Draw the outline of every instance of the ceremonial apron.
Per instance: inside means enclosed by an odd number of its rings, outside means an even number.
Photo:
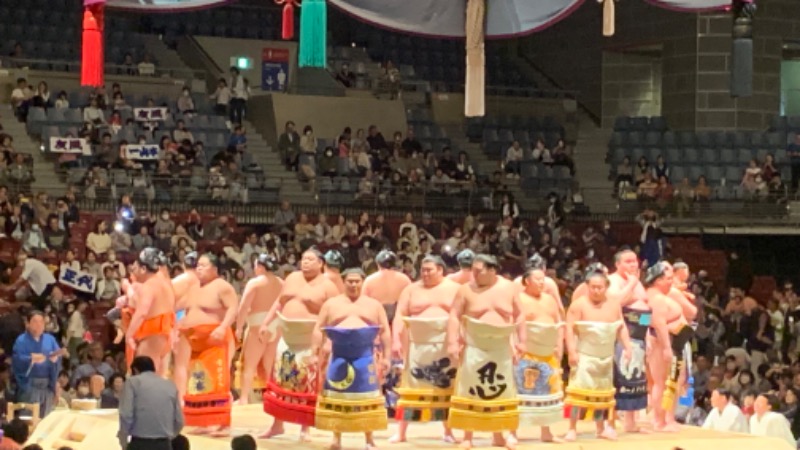
[[[559,330],[564,323],[552,324],[545,324],[534,322],[526,322],[526,336],[525,351],[515,368],[515,378],[519,401],[520,426],[545,426],[561,420],[563,412],[563,396],[561,376],[561,361],[556,358],[555,352],[559,337]]]
[[[564,411],[566,418],[573,418],[597,421],[602,420],[607,420],[614,411],[615,403],[614,397],[616,392],[613,382],[613,363],[616,338],[619,327],[623,325],[622,320],[610,323],[602,322],[579,321],[574,324],[577,337],[578,365],[571,370],[566,394]]]
[[[186,425],[203,427],[216,426],[230,426],[231,420],[231,392],[229,344],[234,338],[231,329],[227,328],[225,338],[218,342],[209,337],[220,324],[207,324],[192,327],[181,331],[189,341],[191,348],[191,354],[189,366],[189,379],[183,409]]]
[[[309,364],[308,360],[312,355],[313,331],[317,320],[299,319],[287,319],[278,312],[278,319],[281,330],[281,339],[278,343],[272,376],[265,387],[263,395],[263,408],[265,413],[273,416],[277,420],[313,427],[318,388],[317,364]]]
[[[448,423],[451,428],[474,431],[498,432],[517,429],[519,420],[518,401],[514,379],[513,357],[510,341],[515,325],[494,326],[466,316],[462,325],[466,343],[462,353],[449,413]]]
[[[409,342],[406,351],[404,368],[399,386],[396,390],[399,395],[395,418],[399,420],[424,422],[429,421],[446,421],[456,373],[447,353],[446,342],[448,317],[434,318],[424,318],[404,317]]]
[[[626,364],[621,360],[625,348],[618,341],[615,345],[614,368],[614,379],[616,407],[617,411],[636,411],[646,409],[648,400],[646,368],[646,339],[652,316],[650,311],[639,310],[627,307],[622,307],[623,319],[630,335],[632,353],[630,361]]]
[[[369,432],[386,429],[388,420],[380,385],[374,354],[374,342],[381,328],[377,326],[367,326],[362,328],[350,329],[328,327],[323,329],[332,343],[332,352],[326,373],[324,387],[317,401],[316,416],[316,428],[340,433],[345,432]]]
[[[692,339],[694,335],[694,331],[689,324],[681,326],[678,330],[671,330],[670,333],[671,344],[673,355],[666,383],[666,387],[662,397],[662,409],[670,411],[674,409],[676,399],[678,398],[678,384],[681,371],[685,364],[685,355],[684,351],[686,346]]]

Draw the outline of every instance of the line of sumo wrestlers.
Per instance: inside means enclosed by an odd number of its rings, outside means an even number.
[[[186,424],[214,437],[227,435],[231,424],[231,366],[237,340],[242,343],[241,402],[246,403],[254,383],[263,383],[263,410],[275,419],[265,438],[283,434],[285,422],[301,425],[301,440],[308,440],[310,427],[333,432],[332,449],[341,448],[341,433],[365,433],[367,448],[376,447],[372,432],[387,428],[387,414],[380,384],[392,358],[403,360],[396,415],[398,430],[389,442],[405,442],[410,422],[441,421],[444,441],[456,442],[452,429],[463,430],[462,448],[471,448],[473,432],[493,432],[493,445],[515,449],[519,427],[540,426],[542,442],[575,441],[578,420],[594,420],[598,438],[616,440],[615,423],[619,418],[625,432],[678,431],[673,409],[684,383],[695,308],[692,294],[687,291],[688,266],[661,262],[649,268],[641,281],[638,257],[628,249],[615,254],[615,274],[597,262],[586,269],[584,282],[577,288],[565,312],[555,281],[545,275],[545,260],[536,254],[527,261],[525,275],[512,281],[499,276],[495,257],[464,250],[458,255],[459,271],[448,275],[441,257],[429,254],[422,261],[419,281],[413,282],[395,268],[397,255],[383,250],[376,259],[380,270],[368,277],[359,269],[340,270],[344,260],[336,250],[323,254],[313,247],[303,253],[298,270],[281,279],[274,274],[279,264],[268,255],[259,255],[240,302],[232,286],[220,277],[214,255],[187,255],[184,273],[170,280],[162,252],[149,247],[139,254],[125,296],[118,299],[128,356],[147,355],[156,360],[159,373],[165,376],[172,357],[172,376],[182,397]],[[565,437],[555,437],[548,426],[566,418],[571,425]],[[636,415],[649,407],[654,428],[639,429]],[[567,387],[562,384],[562,357],[566,348],[569,371]]]

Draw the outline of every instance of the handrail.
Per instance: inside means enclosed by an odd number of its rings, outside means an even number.
[[[155,75],[151,76],[144,75],[128,75],[127,71],[131,68],[123,65],[105,63],[104,68],[107,75],[122,75],[135,77],[143,79],[157,79],[161,78],[186,79],[204,79],[204,72],[201,71],[183,68],[155,67]],[[3,68],[35,70],[37,65],[52,66],[65,66],[68,72],[74,72],[80,70],[81,65],[81,61],[58,60],[27,58],[22,58],[7,56],[0,57]],[[56,71],[54,70],[40,69],[47,71]],[[138,64],[135,69],[138,71]]]
[[[512,96],[518,96],[518,94],[529,94],[526,96],[539,96],[545,98],[557,98],[576,99],[579,91],[563,90],[552,90],[529,87],[501,86],[492,85],[485,85],[485,91],[487,95],[492,95],[505,96],[510,92]],[[449,88],[456,86],[461,90],[465,89],[465,83],[432,82],[434,92],[453,92]],[[446,85],[448,89],[442,91],[435,89],[442,85]]]

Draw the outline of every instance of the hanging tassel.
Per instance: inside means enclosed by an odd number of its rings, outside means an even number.
[[[295,26],[294,21],[294,7],[295,5],[293,0],[285,0],[284,4],[282,22],[282,40],[289,40],[293,39]]]
[[[104,85],[104,61],[103,38],[104,6],[105,1],[89,0],[85,0],[84,5],[82,41],[81,72],[81,86],[87,86],[98,87]]]
[[[466,41],[466,71],[465,94],[465,117],[481,117],[485,115],[485,55],[484,50],[485,6],[485,0],[468,0],[467,4],[465,29]]]
[[[600,0],[604,1],[603,10],[603,36],[608,37],[615,35],[615,0]]]
[[[326,0],[306,0],[302,2],[301,17],[301,22],[299,50],[299,59],[298,63],[299,67],[314,67],[323,68],[327,67],[326,54],[327,23]]]

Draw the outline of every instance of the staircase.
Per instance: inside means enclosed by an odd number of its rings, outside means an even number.
[[[605,160],[608,146],[610,131],[597,126],[591,118],[581,111],[579,115],[579,133],[573,156],[576,167],[576,175],[585,203],[593,213],[613,213],[617,211],[618,202],[613,196],[613,182],[608,179],[609,169]]]
[[[183,60],[176,51],[171,49],[160,39],[158,35],[146,34],[140,34],[140,38],[148,53],[158,62],[157,69],[166,70],[170,71],[169,76],[175,79],[183,79],[187,81],[193,79],[192,70]]]
[[[31,187],[33,192],[45,191],[52,196],[61,196],[66,192],[67,186],[65,182],[60,179],[55,171],[54,162],[46,157],[46,156],[40,149],[40,143],[29,136],[27,132],[25,124],[18,122],[14,117],[10,105],[4,105],[3,109],[9,112],[3,115],[4,119],[2,123],[3,127],[3,132],[12,136],[15,150],[19,153],[31,155],[33,162],[33,173],[35,180]]]
[[[247,131],[247,145],[248,151],[252,153],[255,160],[263,170],[265,178],[268,183],[278,182],[280,186],[280,196],[282,200],[286,200],[293,204],[316,204],[314,197],[314,193],[309,191],[297,178],[296,172],[287,171],[281,161],[277,151],[274,151],[261,134],[256,131],[256,127],[251,123],[244,119],[244,126]]]

